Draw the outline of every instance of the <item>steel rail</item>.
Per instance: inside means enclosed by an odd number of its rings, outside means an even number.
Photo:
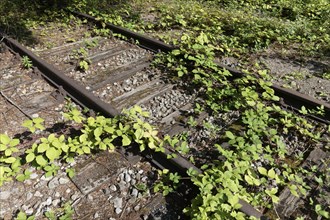
[[[84,87],[65,75],[53,66],[54,65],[49,64],[36,55],[31,51],[26,48],[13,39],[8,37],[4,37],[3,42],[10,48],[22,56],[28,56],[31,60],[34,66],[38,68],[43,76],[54,84],[59,85],[61,90],[63,90],[75,101],[79,103],[85,107],[101,113],[108,117],[112,117],[119,114],[118,110],[96,97]]]
[[[275,91],[275,95],[283,98],[284,103],[288,106],[292,107],[292,109],[298,113],[302,106],[304,106],[307,108],[316,109],[316,107],[324,106],[325,115],[321,116],[317,116],[311,114],[307,116],[313,119],[326,124],[330,124],[330,104],[316,99],[298,92],[291,89],[284,88],[276,84],[274,84],[270,87]],[[157,52],[161,51],[164,52],[170,52],[177,48],[171,45],[165,43],[158,40],[153,39],[142,34],[136,33],[130,30],[108,23],[106,23],[107,27],[116,33],[121,34],[129,38],[135,39],[139,41],[141,47]],[[242,77],[245,75],[243,72],[228,66],[218,63],[217,64],[218,66],[227,70],[235,77]],[[74,11],[73,14],[79,17],[87,19],[100,25],[103,21],[97,19],[87,14],[79,12]]]
[[[134,32],[128,29],[108,23],[106,23],[107,27],[112,30],[112,32],[124,35],[124,36],[138,41],[138,45],[146,49],[157,53],[158,52],[160,51],[165,52],[169,52],[173,50],[173,46],[170,45],[158,40],[151,38],[139,33]],[[93,22],[101,25],[102,21],[90,15],[79,12],[70,12],[80,17],[81,17],[89,20]]]

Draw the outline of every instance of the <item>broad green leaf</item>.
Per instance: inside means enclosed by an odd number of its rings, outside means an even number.
[[[229,197],[228,200],[229,204],[233,207],[239,202],[239,199],[237,195],[233,195]]]
[[[176,56],[180,54],[180,50],[176,49],[177,50],[173,50],[172,53],[175,57]]]
[[[257,168],[260,174],[267,176],[267,169],[266,169],[262,167],[259,167]]]
[[[250,185],[254,185],[254,181],[253,180],[249,175],[245,175],[244,178],[246,182]]]
[[[45,143],[41,143],[41,145],[40,143],[37,149],[38,154],[39,153],[43,153],[44,152],[48,149],[49,149],[49,144]]]
[[[48,162],[42,155],[38,155],[36,158],[36,160],[37,164],[38,164],[43,167],[44,165],[45,167],[48,163]]]
[[[27,215],[23,212],[22,211],[18,213],[16,220],[27,220]]]
[[[20,174],[16,176],[16,179],[21,182],[25,181],[26,177],[24,174]]]
[[[55,149],[57,148],[52,147],[50,148],[46,151],[46,155],[49,160],[52,161],[58,158],[59,158],[60,154],[59,150]]]
[[[44,119],[43,119],[39,117],[38,118],[34,118],[33,121],[34,123],[39,124],[44,122]]]
[[[52,143],[53,146],[59,149],[63,148],[62,147],[62,143],[57,139],[55,139]]]
[[[16,160],[16,158],[14,157],[8,157],[10,158],[6,158],[4,161],[5,163],[9,163],[10,164],[15,162]]]
[[[82,143],[86,141],[88,137],[88,135],[87,134],[83,134],[79,136],[79,141]]]
[[[127,146],[131,144],[131,141],[128,136],[124,135],[122,135],[122,144],[123,146]]]
[[[50,134],[47,139],[48,139],[49,142],[52,142],[57,139],[55,135],[56,134]]]
[[[151,149],[155,149],[156,147],[155,143],[152,141],[148,143],[148,147]]]
[[[10,149],[6,149],[5,152],[5,156],[8,156],[6,157],[11,156],[12,152],[12,150]]]
[[[230,131],[226,131],[225,133],[228,138],[231,139],[235,139],[235,138],[234,134]]]
[[[7,149],[7,145],[1,144],[0,145],[0,151],[5,151]]]
[[[11,140],[9,145],[12,147],[16,146],[17,145],[20,143],[19,139],[13,139]]]
[[[142,138],[144,131],[141,129],[137,129],[134,134],[136,138],[137,140],[138,138],[138,140]]]
[[[28,163],[34,160],[35,156],[33,153],[29,153],[26,157],[26,162]]]
[[[104,130],[100,127],[97,127],[94,131],[94,136],[96,137],[100,137],[102,135],[103,131]]]
[[[3,145],[8,145],[10,143],[10,139],[7,135],[3,134],[0,134],[0,143],[5,144]]]
[[[271,168],[268,172],[268,177],[272,178],[273,180],[276,176],[276,174],[274,170],[272,169]]]
[[[82,151],[83,149],[84,153],[89,154],[91,153],[90,148],[85,146],[83,148],[82,146]]]

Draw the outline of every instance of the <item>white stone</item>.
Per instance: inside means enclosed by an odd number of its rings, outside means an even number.
[[[31,208],[25,211],[26,215],[32,215],[34,211],[33,208]]]
[[[120,208],[116,208],[115,211],[116,214],[120,214],[122,211],[122,209]]]
[[[52,204],[52,198],[50,197],[48,197],[45,204],[48,206]]]
[[[117,197],[113,200],[114,206],[114,208],[122,208],[123,199],[118,197]]]
[[[59,184],[59,182],[57,178],[52,179],[50,182],[49,180],[48,187],[49,189],[53,189],[57,187]]]
[[[28,192],[26,198],[28,200],[30,200],[33,196],[34,195],[30,192]]]
[[[2,191],[4,192],[0,192],[0,200],[7,200],[10,196],[11,195],[10,191]]]
[[[115,185],[111,185],[110,188],[110,190],[115,191],[117,190],[117,187]]]
[[[38,191],[36,191],[34,195],[36,197],[42,197],[43,195]]]
[[[33,173],[30,175],[30,179],[35,179],[39,176],[38,175],[37,173]]]
[[[59,181],[60,184],[65,184],[71,181],[67,178],[60,178]]]

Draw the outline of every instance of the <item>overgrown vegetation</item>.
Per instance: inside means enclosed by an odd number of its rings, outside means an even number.
[[[229,72],[218,67],[214,61],[221,56],[232,56],[239,57],[270,46],[282,48],[295,48],[299,54],[311,54],[321,56],[329,56],[330,34],[329,2],[325,0],[296,1],[251,1],[247,0],[233,1],[220,0],[200,1],[137,1],[80,1],[66,6],[71,9],[77,9],[88,12],[106,21],[135,30],[149,33],[179,47],[170,54],[160,55],[154,63],[170,70],[176,75],[195,86],[200,92],[201,101],[196,104],[196,118],[203,109],[215,118],[220,113],[239,110],[240,114],[234,125],[223,130],[214,129],[208,143],[213,144],[218,157],[202,167],[203,173],[198,174],[191,170],[187,173],[200,191],[190,206],[183,211],[193,219],[244,219],[248,218],[240,210],[239,199],[245,200],[260,210],[272,210],[279,201],[279,194],[286,186],[293,195],[311,201],[305,208],[314,211],[313,215],[329,218],[329,208],[317,203],[308,192],[310,181],[314,181],[322,188],[328,180],[326,176],[327,170],[322,171],[320,175],[315,174],[316,167],[301,167],[303,162],[318,143],[322,143],[324,152],[329,150],[328,140],[322,139],[322,134],[330,132],[330,127],[316,126],[306,119],[284,109],[278,105],[279,98],[274,95],[267,72],[262,70],[252,73],[247,72],[245,77],[229,80],[232,76]],[[72,109],[64,116],[79,125],[82,133],[75,137],[58,136],[51,134],[46,138],[42,138],[26,151],[23,157],[16,157],[18,141],[1,134],[1,154],[0,185],[13,177],[23,180],[29,177],[29,173],[20,171],[21,164],[28,163],[42,169],[49,175],[55,175],[59,168],[51,162],[56,161],[71,163],[77,155],[88,154],[102,150],[113,150],[118,145],[125,146],[136,144],[142,151],[148,148],[161,152],[165,143],[182,153],[188,153],[187,143],[176,138],[172,139],[167,136],[162,140],[152,126],[144,122],[141,118],[147,116],[138,106],[124,112],[124,115],[109,119],[101,116],[86,118],[76,109]],[[160,172],[163,181],[156,185],[155,190],[163,190],[164,195],[170,193],[177,187],[180,177],[165,170]],[[285,140],[289,136],[296,136],[311,147],[298,152],[293,152]],[[83,63],[79,64],[82,70],[88,70],[88,62],[84,58],[85,50],[79,49],[76,54]],[[40,128],[40,118],[25,123],[32,132]],[[190,126],[197,126],[192,116],[189,121]],[[301,114],[310,114],[305,108],[301,108]],[[322,114],[322,107],[315,113]],[[329,165],[329,159],[321,162]],[[293,216],[299,218],[305,216]],[[103,34],[108,32],[104,29]]]

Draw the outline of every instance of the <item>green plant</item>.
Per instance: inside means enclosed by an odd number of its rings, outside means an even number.
[[[25,120],[22,125],[22,126],[27,128],[31,131],[30,132],[34,133],[35,131],[39,130],[41,131],[45,129],[45,127],[43,125],[44,121],[45,120],[39,117],[35,118],[31,119],[33,120]]]
[[[6,181],[7,181],[11,180],[14,175],[19,172],[19,167],[21,163],[19,159],[15,157],[14,153],[18,152],[19,151],[17,147],[18,143],[19,145],[19,140],[17,139],[12,139],[5,134],[0,134],[0,187]]]
[[[22,173],[17,175],[16,178],[18,181],[23,182],[31,177],[29,176],[33,173],[29,170],[27,169]]]
[[[87,71],[89,67],[89,62],[85,61],[87,60],[81,60],[83,61],[79,61],[79,68],[84,71]]]
[[[67,154],[69,149],[68,145],[65,143],[65,139],[64,135],[59,136],[61,137],[56,137],[55,134],[51,134],[46,138],[40,138],[40,143],[35,143],[33,144],[31,149],[26,150],[26,162],[29,163],[31,162],[38,167],[43,168],[46,172],[47,170],[47,176],[49,176],[53,174],[55,174],[58,169],[54,164],[49,165],[49,163],[54,161],[55,160],[60,159],[63,154]]]
[[[16,220],[34,220],[35,218],[35,216],[31,215],[33,216],[27,216],[24,212],[20,211],[15,219]]]
[[[29,69],[33,66],[32,62],[28,56],[23,56],[22,59],[22,64],[25,69]]]
[[[177,189],[179,185],[179,182],[181,178],[177,173],[172,173],[168,171],[170,170],[165,169],[163,170],[158,170],[159,179],[160,179],[154,186],[154,192],[158,192],[161,191],[164,196],[165,196]]]

